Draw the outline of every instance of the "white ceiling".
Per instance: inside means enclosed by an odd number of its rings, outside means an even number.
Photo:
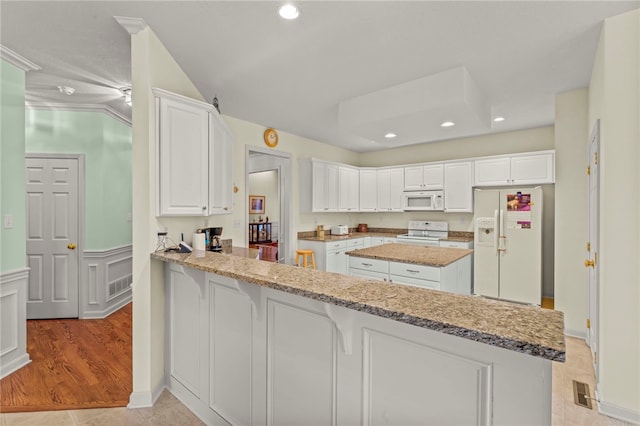
[[[297,1],[302,16],[293,22],[280,19],[276,11],[283,2],[265,1],[82,1],[5,1],[0,2],[1,44],[41,66],[43,70],[27,72],[27,100],[31,102],[105,104],[130,117],[130,108],[124,104],[119,88],[130,86],[130,36],[112,16],[143,18],[209,102],[217,95],[224,114],[355,151],[364,152],[420,142],[549,125],[554,121],[554,94],[587,86],[603,19],[639,7],[640,1],[423,1]],[[339,103],[459,67],[465,67],[493,115],[505,115],[506,121],[482,127],[456,126],[448,130],[425,131],[423,138],[402,139],[402,128],[390,129],[399,135],[392,143],[379,136],[360,137],[339,126]],[[62,85],[76,88],[74,96],[62,95],[56,87]]]

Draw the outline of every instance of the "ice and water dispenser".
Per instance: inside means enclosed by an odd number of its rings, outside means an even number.
[[[494,246],[496,241],[497,225],[497,221],[495,217],[477,217],[475,223],[475,235],[476,239],[475,244],[477,246]]]

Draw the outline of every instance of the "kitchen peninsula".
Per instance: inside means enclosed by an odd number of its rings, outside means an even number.
[[[187,253],[153,253],[151,258],[165,262],[166,323],[165,376],[166,386],[207,424],[551,424],[551,361],[565,361],[563,313],[487,299],[382,282],[217,253]]]

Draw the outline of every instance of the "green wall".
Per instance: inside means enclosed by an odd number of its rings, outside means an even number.
[[[131,127],[100,112],[80,112],[53,110],[26,110],[26,153],[85,154],[85,242],[83,250],[104,250],[132,243],[131,224],[128,218],[131,208]]]
[[[25,138],[24,130],[25,116],[24,106],[25,100],[25,72],[18,68],[4,61],[0,61],[0,217],[2,221],[7,213],[13,216],[13,228],[4,230],[3,222],[0,222],[0,273],[26,268],[26,260],[25,175],[25,165],[24,160]]]

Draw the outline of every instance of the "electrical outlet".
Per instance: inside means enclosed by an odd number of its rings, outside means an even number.
[[[13,215],[11,214],[5,214],[3,223],[4,229],[9,229],[13,228]]]

